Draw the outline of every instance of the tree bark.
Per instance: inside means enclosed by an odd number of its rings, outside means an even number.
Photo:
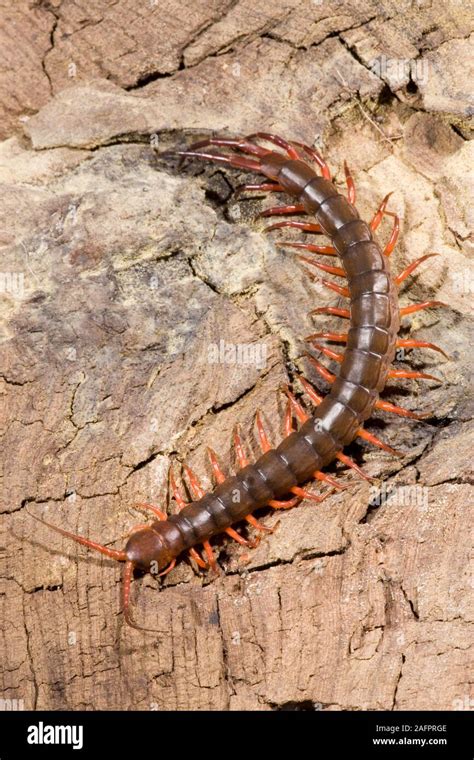
[[[2,616],[1,697],[30,709],[251,710],[468,709],[472,704],[472,573],[469,508],[472,498],[471,336],[473,283],[467,169],[472,159],[468,73],[470,20],[458,3],[385,3],[313,2],[197,3],[184,20],[182,3],[145,7],[138,21],[126,0],[101,4],[84,20],[74,4],[40,6],[29,16],[18,7],[25,41],[6,54],[10,68],[4,142],[0,146],[2,264],[0,302],[2,322]],[[399,365],[438,375],[444,383],[391,382],[383,398],[432,416],[422,423],[379,414],[366,427],[404,453],[399,459],[357,443],[348,451],[375,481],[372,485],[333,465],[328,471],[351,486],[318,505],[307,501],[289,512],[265,511],[258,517],[273,530],[253,552],[226,539],[213,542],[223,573],[196,573],[184,559],[161,583],[147,575],[134,583],[135,618],[158,634],[147,634],[125,627],[120,612],[120,568],[37,523],[31,515],[121,549],[128,531],[144,519],[132,504],[147,501],[168,509],[167,471],[186,462],[212,487],[206,447],[213,446],[228,473],[237,465],[230,444],[234,425],[240,421],[249,453],[257,457],[253,414],[260,408],[274,444],[281,439],[285,401],[280,387],[304,374],[326,393],[304,358],[304,336],[316,330],[341,331],[340,320],[308,316],[314,307],[338,303],[319,281],[311,283],[292,254],[275,244],[253,217],[276,200],[232,195],[244,175],[202,163],[180,169],[157,153],[219,129],[238,135],[266,129],[320,147],[342,187],[344,158],[354,174],[361,216],[369,220],[385,193],[393,191],[389,208],[401,216],[401,240],[392,258],[395,272],[429,251],[439,252],[401,290],[402,305],[437,298],[449,306],[403,319],[402,334],[441,345],[449,355],[417,351],[398,356]],[[38,53],[33,75],[50,81],[46,96],[24,66],[13,76],[19,59],[32,63],[32,46]],[[390,220],[382,224],[380,240],[390,235]],[[131,29],[127,37],[109,35],[117,28]]]

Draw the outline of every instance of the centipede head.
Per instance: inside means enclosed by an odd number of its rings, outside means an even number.
[[[137,629],[156,633],[157,631],[139,626],[132,617],[130,606],[130,596],[131,584],[135,568],[157,574],[163,568],[173,561],[160,530],[161,525],[155,526],[158,531],[149,526],[141,528],[132,532],[123,551],[114,550],[80,535],[73,533],[48,522],[27,510],[29,515],[49,528],[86,547],[117,561],[126,562],[123,575],[122,590],[123,614],[127,624]]]
[[[147,526],[133,532],[128,539],[124,552],[128,561],[132,562],[135,568],[155,574],[167,567],[173,558],[169,551],[165,539],[165,535],[167,526],[166,523],[156,523],[152,526]]]

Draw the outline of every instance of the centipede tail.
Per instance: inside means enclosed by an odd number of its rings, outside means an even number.
[[[309,237],[300,241],[277,241],[277,245],[295,258],[310,276],[347,301],[347,307],[324,306],[312,309],[312,315],[332,315],[350,322],[343,332],[316,332],[306,338],[311,349],[304,355],[311,366],[330,387],[325,397],[304,377],[297,377],[303,393],[312,405],[310,413],[290,388],[283,388],[287,398],[283,440],[274,448],[265,429],[262,413],[257,411],[255,421],[258,442],[262,453],[255,463],[248,460],[239,426],[234,431],[233,442],[238,468],[236,474],[225,474],[213,449],[207,451],[216,486],[206,494],[196,474],[186,464],[182,468],[190,503],[180,493],[172,468],[169,475],[169,492],[177,508],[169,514],[148,503],[135,505],[155,515],[151,524],[137,526],[131,533],[123,551],[116,551],[39,519],[44,524],[67,537],[110,558],[125,562],[122,590],[123,615],[127,624],[137,627],[130,610],[130,588],[135,569],[163,576],[172,570],[178,557],[186,552],[198,567],[219,570],[211,543],[213,537],[223,532],[244,547],[257,545],[232,526],[244,520],[260,533],[271,531],[252,514],[263,506],[287,510],[305,499],[317,505],[335,490],[343,490],[349,486],[323,471],[335,458],[365,480],[371,478],[343,451],[356,437],[397,457],[400,453],[363,428],[375,409],[420,421],[428,415],[401,408],[379,397],[389,378],[440,381],[430,374],[392,367],[397,349],[427,348],[446,355],[442,348],[428,342],[397,338],[401,319],[420,310],[444,306],[443,302],[432,300],[399,308],[398,289],[423,262],[437,254],[429,253],[417,259],[396,276],[391,273],[389,259],[400,233],[400,220],[388,207],[391,193],[385,196],[369,223],[361,219],[355,206],[356,186],[348,165],[344,164],[346,198],[333,184],[328,164],[315,148],[262,131],[245,137],[211,137],[176,153],[181,159],[199,159],[263,175],[264,181],[241,184],[235,192],[285,192],[290,201],[263,210],[261,218],[303,215],[304,220],[288,219],[274,222],[264,230],[267,234],[290,227]],[[388,241],[382,248],[373,236],[386,215],[393,221]],[[336,364],[339,373],[334,374],[314,355],[314,351]],[[307,486],[312,480],[324,485],[321,493],[315,493]],[[339,266],[319,260],[316,256],[339,258]],[[342,344],[344,351],[337,351],[319,341]],[[328,243],[314,244],[315,236],[327,236]],[[338,279],[318,278],[321,273]]]

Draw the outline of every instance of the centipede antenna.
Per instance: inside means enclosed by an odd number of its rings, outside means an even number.
[[[127,556],[125,552],[111,549],[96,542],[52,524],[36,515],[31,512],[26,507],[27,514],[44,525],[60,534],[86,547],[99,552],[108,557],[117,561],[123,561],[127,560]]]

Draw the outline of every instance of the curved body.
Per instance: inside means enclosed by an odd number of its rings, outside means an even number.
[[[334,459],[336,455],[355,438],[361,423],[369,417],[387,378],[388,369],[394,357],[396,337],[399,327],[397,289],[390,274],[389,261],[373,238],[369,225],[361,219],[357,211],[337,190],[332,182],[318,175],[307,163],[273,152],[261,160],[261,171],[275,180],[311,214],[331,240],[341,259],[347,278],[351,304],[351,317],[347,346],[337,379],[313,416],[298,430],[283,440],[277,448],[264,454],[253,464],[248,465],[208,494],[184,507],[179,513],[169,516],[167,522],[156,521],[150,527],[159,535],[155,558],[161,569],[173,557],[219,533],[255,510],[288,493],[292,487],[303,483]],[[162,541],[167,551],[163,552]]]
[[[398,216],[385,210],[388,196],[384,199],[370,224],[360,219],[354,204],[356,188],[345,164],[348,200],[339,193],[330,179],[329,167],[313,148],[266,133],[258,133],[246,138],[210,138],[178,153],[264,174],[271,182],[247,185],[242,189],[288,193],[297,204],[266,209],[262,216],[300,212],[314,218],[314,223],[282,222],[273,225],[266,230],[287,226],[324,234],[331,239],[332,246],[320,246],[303,243],[285,242],[278,244],[331,256],[339,256],[343,267],[332,267],[302,256],[304,262],[347,280],[346,288],[322,279],[323,284],[350,300],[350,309],[323,307],[314,311],[340,316],[350,320],[347,333],[319,333],[309,337],[345,343],[347,348],[342,355],[313,342],[313,346],[340,363],[339,375],[333,375],[309,355],[317,370],[332,386],[324,400],[304,378],[299,378],[306,392],[318,408],[311,418],[289,391],[285,428],[286,436],[276,448],[271,447],[258,414],[256,420],[263,455],[252,465],[247,462],[238,433],[233,434],[241,470],[229,478],[221,471],[214,452],[208,451],[218,486],[206,495],[194,474],[185,466],[194,502],[186,504],[178,491],[170,469],[170,486],[179,511],[170,516],[151,504],[136,505],[154,513],[159,519],[147,526],[137,526],[132,532],[123,551],[115,550],[36,518],[61,534],[106,556],[126,563],[122,589],[124,617],[129,624],[138,628],[130,613],[130,587],[135,568],[161,575],[171,571],[179,554],[187,551],[198,566],[217,568],[209,539],[224,531],[241,544],[252,544],[230,526],[244,518],[260,531],[267,530],[251,514],[260,507],[289,508],[305,497],[320,503],[325,497],[309,493],[300,486],[313,477],[340,488],[337,482],[322,471],[335,457],[367,479],[365,473],[342,450],[358,436],[393,454],[398,453],[361,427],[375,408],[421,420],[420,415],[378,399],[388,377],[439,380],[425,372],[390,369],[396,346],[428,348],[444,353],[437,345],[421,341],[397,339],[400,316],[430,307],[446,305],[438,301],[428,301],[398,309],[397,287],[422,262],[435,254],[426,254],[413,262],[398,276],[391,276],[388,257],[395,245],[399,230]],[[383,251],[371,235],[385,213],[394,217],[392,236]],[[200,152],[200,148],[211,145],[232,148],[233,153]],[[260,146],[255,138],[270,142],[284,150],[285,154]],[[292,412],[303,424],[297,432],[292,427]],[[301,157],[310,158],[321,171],[322,177]],[[208,562],[193,547],[203,544]],[[297,497],[283,502],[279,500],[290,492]]]

